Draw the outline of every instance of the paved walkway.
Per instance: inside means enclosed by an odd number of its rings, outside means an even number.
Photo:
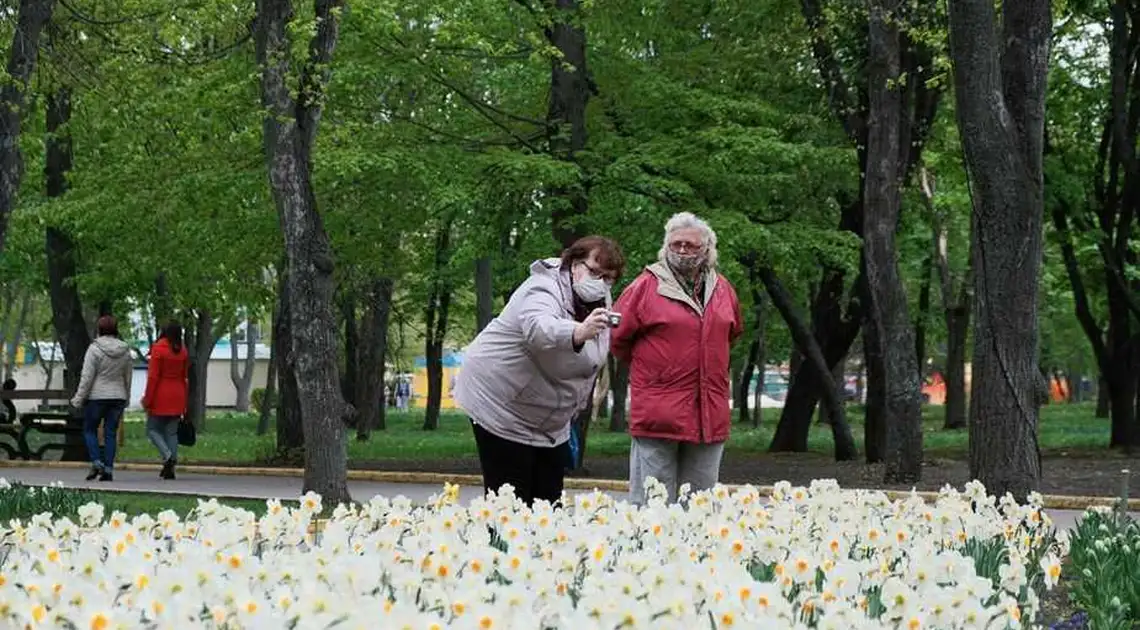
[[[15,468],[0,468],[0,477],[30,485],[48,485],[59,481],[67,487],[95,490],[174,494],[252,499],[296,499],[300,493],[301,480],[297,477],[242,475],[214,475],[191,473],[179,473],[178,479],[171,481],[159,480],[156,473],[137,471],[115,471],[115,481],[110,483],[84,481],[85,469]],[[349,480],[349,490],[354,499],[364,502],[376,495],[394,496],[403,495],[416,502],[420,502],[441,491],[442,485]],[[1050,510],[1049,514],[1059,528],[1070,529],[1082,512],[1077,510]],[[461,499],[465,502],[480,495],[482,489],[475,486],[461,486]],[[569,494],[579,494],[581,490],[569,490]],[[1133,512],[1133,516],[1140,519],[1140,513]]]

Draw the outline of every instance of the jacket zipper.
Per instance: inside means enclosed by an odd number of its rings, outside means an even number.
[[[696,396],[698,420],[698,433],[699,443],[705,444],[703,391],[705,358],[703,351],[706,319],[705,314],[708,309],[708,304],[702,304],[701,310],[697,312],[699,320],[698,353],[698,379]],[[711,301],[711,295],[708,301]]]

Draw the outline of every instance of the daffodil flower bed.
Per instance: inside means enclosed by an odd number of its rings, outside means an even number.
[[[915,496],[896,502],[877,492],[841,490],[834,481],[817,481],[807,488],[778,484],[770,497],[748,487],[730,490],[724,487],[687,496],[684,505],[666,504],[661,485],[651,484],[647,506],[637,508],[600,492],[566,497],[567,508],[524,507],[509,490],[461,505],[454,486],[419,507],[403,497],[377,497],[363,506],[339,507],[317,532],[311,525],[322,511],[321,498],[308,494],[294,510],[271,500],[264,518],[209,500],[183,520],[172,512],[129,519],[90,503],[79,509],[78,522],[45,514],[1,528],[0,627],[127,628],[383,628],[387,629],[602,628],[837,628],[1026,628],[1035,615],[1040,590],[1056,582],[1066,545],[1032,497],[1028,505],[993,498],[977,483],[960,492],[947,487],[932,505]]]

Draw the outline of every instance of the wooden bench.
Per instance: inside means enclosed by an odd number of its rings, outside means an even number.
[[[88,457],[83,437],[83,418],[70,408],[71,393],[63,390],[19,390],[14,388],[14,382],[8,380],[0,391],[0,397],[5,413],[0,429],[0,434],[15,438],[15,447],[0,441],[0,449],[5,450],[11,459],[42,460],[45,453],[54,450],[61,451],[61,461],[87,461]],[[28,443],[28,435],[33,431],[44,435],[63,436],[63,442],[49,442],[32,451]],[[48,408],[16,414],[14,400],[43,400]]]

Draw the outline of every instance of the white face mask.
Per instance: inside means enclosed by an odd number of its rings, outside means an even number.
[[[610,297],[610,287],[604,280],[595,277],[591,274],[589,269],[585,267],[582,279],[573,282],[573,290],[577,298],[584,303],[589,304],[608,301]]]
[[[610,290],[608,285],[602,280],[588,276],[582,280],[574,283],[573,289],[576,296],[583,302],[588,304],[607,301],[610,296]]]

